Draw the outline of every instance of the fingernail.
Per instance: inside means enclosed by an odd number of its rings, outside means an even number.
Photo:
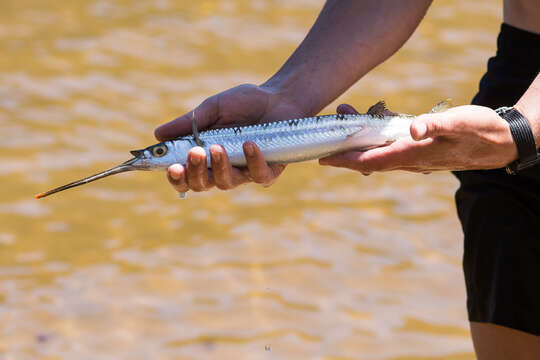
[[[245,152],[247,156],[253,156],[255,152],[252,144],[247,144],[245,147]]]
[[[200,163],[201,162],[199,157],[195,156],[191,156],[190,159],[190,163],[195,166],[199,165]]]
[[[425,136],[427,132],[427,129],[426,124],[422,123],[418,124],[416,124],[416,128],[417,136],[419,139],[423,139]]]
[[[169,173],[172,179],[175,180],[179,180],[181,177],[181,173],[180,165],[178,164],[174,164],[169,167]]]

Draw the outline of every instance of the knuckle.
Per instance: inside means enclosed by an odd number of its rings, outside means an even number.
[[[217,95],[215,95],[207,98],[201,102],[198,108],[201,109],[201,108],[212,107],[216,105],[217,101]]]
[[[469,123],[462,117],[455,114],[449,114],[445,119],[445,121],[441,124],[447,132],[461,132],[466,131],[469,127]]]
[[[431,121],[430,122],[426,122],[425,124],[429,134],[436,134],[440,133],[441,129],[441,127],[440,123]]]

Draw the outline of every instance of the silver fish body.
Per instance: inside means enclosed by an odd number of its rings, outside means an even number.
[[[209,151],[210,146],[216,144],[224,147],[233,166],[246,166],[246,161],[243,150],[243,144],[248,141],[253,142],[259,147],[266,161],[271,164],[279,164],[299,162],[314,159],[349,150],[363,150],[384,145],[399,139],[410,137],[410,126],[413,116],[406,115],[386,116],[363,114],[353,115],[335,114],[252,125],[203,131],[198,135],[208,156],[207,165],[211,167]],[[193,136],[187,136],[164,142],[136,152],[140,164],[149,170],[166,168],[175,163],[186,164],[188,151],[197,145],[196,141]],[[156,157],[154,147],[166,145],[166,154],[160,157]]]

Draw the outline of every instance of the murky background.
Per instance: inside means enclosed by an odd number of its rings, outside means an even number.
[[[187,111],[211,94],[244,82],[262,83],[287,57],[307,32],[324,1],[319,0],[199,1],[138,0],[72,1],[2,0],[0,7],[0,359],[303,359],[467,360],[474,358],[465,311],[465,294],[461,271],[462,237],[452,200],[458,182],[448,173],[421,175],[396,172],[365,177],[352,172],[318,167],[316,162],[290,166],[277,184],[267,190],[251,185],[228,192],[213,191],[179,200],[162,173],[125,174],[39,201],[31,197],[36,193],[105,168],[128,158],[128,150],[154,143],[152,128]],[[394,111],[424,113],[435,103],[450,96],[457,105],[471,100],[488,57],[493,54],[501,10],[499,2],[488,0],[437,0],[419,29],[398,55],[367,76],[341,98],[363,110],[383,97]],[[332,113],[338,101],[324,111]]]

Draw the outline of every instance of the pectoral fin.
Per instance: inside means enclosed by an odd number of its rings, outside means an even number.
[[[362,152],[370,150],[381,147],[384,147],[390,145],[396,141],[393,140],[389,140],[384,143],[385,144],[373,145],[365,146],[354,150],[359,151],[361,151]]]
[[[377,134],[373,132],[373,128],[369,127],[365,127],[360,129],[356,132],[347,136],[347,146],[350,150],[359,151],[366,151],[375,148],[391,144],[394,140],[389,140],[385,137]]]
[[[436,113],[443,112],[447,110],[452,107],[452,101],[451,99],[447,99],[438,103],[431,109],[430,113]]]

